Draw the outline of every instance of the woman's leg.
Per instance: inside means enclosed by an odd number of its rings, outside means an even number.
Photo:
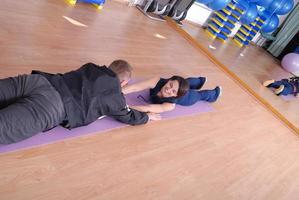
[[[280,87],[282,85],[288,80],[286,79],[281,79],[283,80],[275,81],[267,86],[267,87],[271,87],[276,89]]]
[[[190,77],[185,80],[187,80],[189,84],[189,88],[192,89],[200,89],[204,84],[207,80],[205,77]]]
[[[277,95],[287,95],[292,94],[294,93],[294,89],[292,84],[288,82],[284,82],[283,85],[283,87],[277,89],[276,92]]]
[[[197,101],[201,101],[214,102],[217,100],[221,93],[221,88],[217,86],[215,89],[211,90],[204,90],[200,91],[194,90],[189,90],[186,95],[178,99],[177,104],[181,105],[188,106],[195,104]]]
[[[25,75],[25,76],[16,77],[23,80],[17,80],[17,82],[24,83],[19,85],[19,90],[23,91],[23,96],[18,98],[17,100],[5,107],[0,110],[0,143],[7,144],[17,142],[23,140],[32,136],[40,132],[54,127],[61,123],[65,116],[64,107],[60,96],[58,93],[46,79],[40,75]]]

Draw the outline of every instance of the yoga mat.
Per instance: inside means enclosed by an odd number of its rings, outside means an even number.
[[[106,117],[98,120],[87,126],[75,128],[76,129],[69,130],[62,127],[57,127],[46,132],[43,132],[36,135],[20,142],[7,145],[0,145],[0,153],[10,152],[13,151],[30,148],[59,141],[84,135],[99,133],[105,132],[110,130],[122,127],[127,126],[127,125],[114,120],[113,118]],[[214,111],[208,102],[199,102],[191,106],[186,107],[177,105],[173,111],[167,112],[161,114],[162,119],[169,119],[174,118],[194,115],[202,113]],[[128,105],[145,105],[149,100],[149,94],[148,90],[140,92],[126,95],[126,100]]]
[[[292,101],[297,99],[298,98],[293,95],[291,95],[283,96],[285,95],[280,95],[281,98],[286,101]]]

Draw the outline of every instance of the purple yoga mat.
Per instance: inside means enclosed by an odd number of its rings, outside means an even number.
[[[9,152],[18,150],[22,149],[26,149],[63,140],[71,138],[89,134],[100,133],[110,130],[126,126],[128,125],[116,121],[108,117],[106,117],[96,121],[90,125],[69,130],[62,127],[57,127],[51,130],[46,132],[40,133],[32,137],[20,142],[12,144],[6,145],[0,145],[0,153]],[[214,110],[208,103],[204,102],[199,102],[194,105],[186,107],[177,105],[173,111],[162,113],[162,119],[168,119],[186,116],[189,116],[201,113],[210,112]],[[147,104],[149,97],[148,91],[149,90],[130,94],[126,96],[126,100],[128,105],[143,105]]]

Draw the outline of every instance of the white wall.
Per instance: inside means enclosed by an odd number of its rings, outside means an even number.
[[[204,5],[199,3],[195,2],[190,8],[188,11],[186,18],[186,20],[187,20],[200,25],[204,25],[207,20],[212,13],[212,10]]]

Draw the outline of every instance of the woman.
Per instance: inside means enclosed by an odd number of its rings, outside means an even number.
[[[193,77],[185,79],[179,76],[174,76],[168,79],[158,78],[154,78],[141,82],[130,85],[125,86],[123,89],[123,93],[126,94],[139,91],[150,88],[150,101],[154,104],[150,104],[145,106],[130,106],[133,108],[140,111],[145,112],[161,113],[167,111],[173,110],[175,108],[175,104],[186,106],[192,105],[199,101],[215,102],[221,94],[221,87],[217,86],[214,90],[200,90],[204,84],[208,80],[204,77]]]
[[[280,95],[286,95],[284,96],[291,94],[295,96],[299,96],[297,95],[299,92],[299,77],[291,77],[287,79],[275,80],[271,79],[264,82],[263,85],[266,87],[271,88],[275,88],[274,93],[279,96]]]

